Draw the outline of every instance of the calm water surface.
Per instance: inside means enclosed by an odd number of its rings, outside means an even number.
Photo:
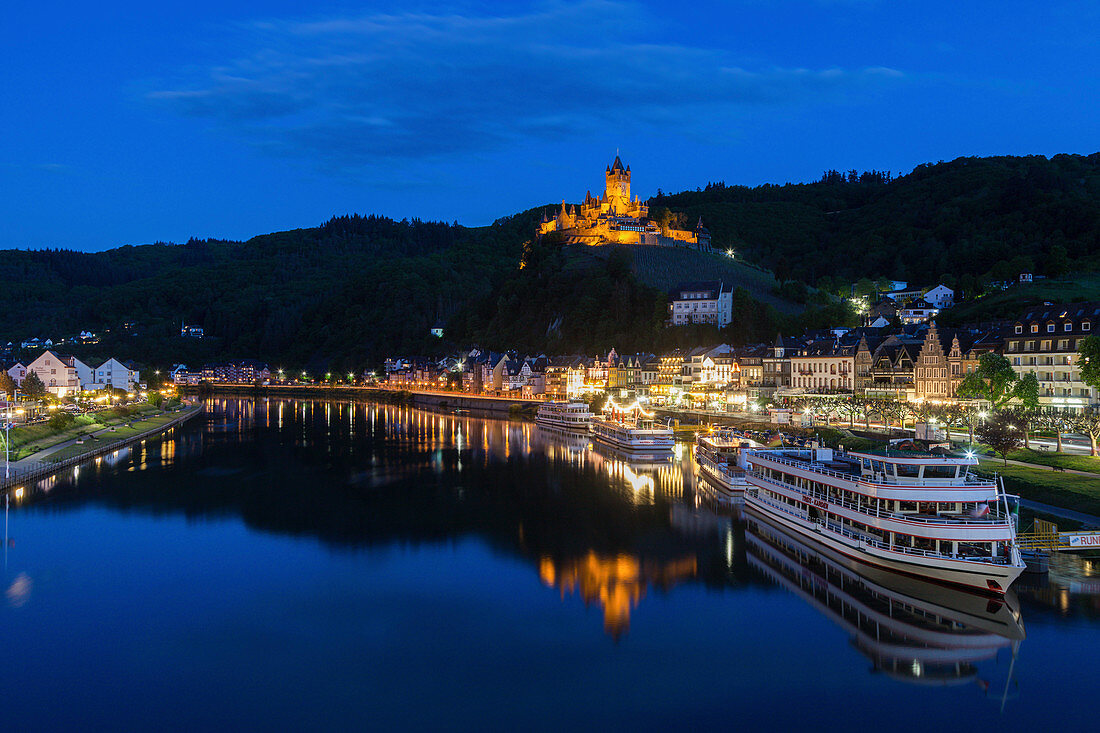
[[[212,400],[206,416],[169,435],[25,489],[12,505],[5,548],[0,723],[11,730],[414,729],[474,730],[771,729],[980,730],[1092,725],[1100,649],[1100,585],[1080,563],[1060,566],[1052,578],[999,604],[970,596],[884,585],[853,577],[757,519],[711,509],[685,449],[667,464],[632,464],[527,424],[344,402]]]

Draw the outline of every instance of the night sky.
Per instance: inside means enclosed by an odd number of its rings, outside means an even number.
[[[3,95],[0,99],[0,247],[98,249],[198,236],[240,239],[271,231],[316,225],[335,214],[355,212],[483,224],[517,211],[598,190],[617,149],[632,167],[634,190],[642,196],[704,185],[713,179],[742,184],[815,180],[826,168],[909,171],[917,164],[965,155],[1091,153],[1099,149],[1100,2],[919,2],[903,0],[628,2],[312,2],[236,2],[196,0],[188,3],[11,3],[5,6]]]

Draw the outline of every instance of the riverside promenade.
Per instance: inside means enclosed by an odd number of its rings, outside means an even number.
[[[6,469],[0,466],[0,490],[5,490],[17,485],[47,477],[65,468],[164,433],[202,413],[203,409],[200,404],[182,407],[169,421],[117,440],[110,440],[111,434],[116,431],[114,427],[108,427],[49,447],[18,461],[13,461]],[[87,448],[58,460],[50,460],[56,454],[82,444]]]
[[[401,390],[363,386],[347,386],[269,385],[258,387],[243,385],[213,384],[208,386],[208,393],[195,386],[179,386],[180,393],[192,396],[208,394],[215,396],[278,397],[310,399],[380,399],[386,401],[400,400],[412,405],[437,408],[478,410],[499,416],[509,414],[516,409],[534,408],[544,401],[539,399],[488,395],[476,395],[460,392],[424,390]]]

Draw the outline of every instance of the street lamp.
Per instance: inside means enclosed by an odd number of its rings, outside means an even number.
[[[6,392],[2,394],[7,407],[7,413],[4,424],[5,430],[5,479],[9,478],[10,474],[10,432],[12,411],[10,398]]]

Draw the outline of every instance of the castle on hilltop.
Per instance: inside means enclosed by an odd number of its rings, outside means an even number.
[[[564,199],[559,213],[551,219],[544,213],[538,232],[540,236],[554,232],[560,232],[566,243],[594,245],[607,244],[628,244],[662,246],[682,246],[710,251],[710,235],[700,219],[694,231],[662,226],[648,218],[648,206],[636,196],[631,200],[631,172],[629,166],[624,167],[618,155],[614,161],[605,171],[605,191],[599,198],[594,198],[589,190],[579,208],[574,205],[566,206]]]

